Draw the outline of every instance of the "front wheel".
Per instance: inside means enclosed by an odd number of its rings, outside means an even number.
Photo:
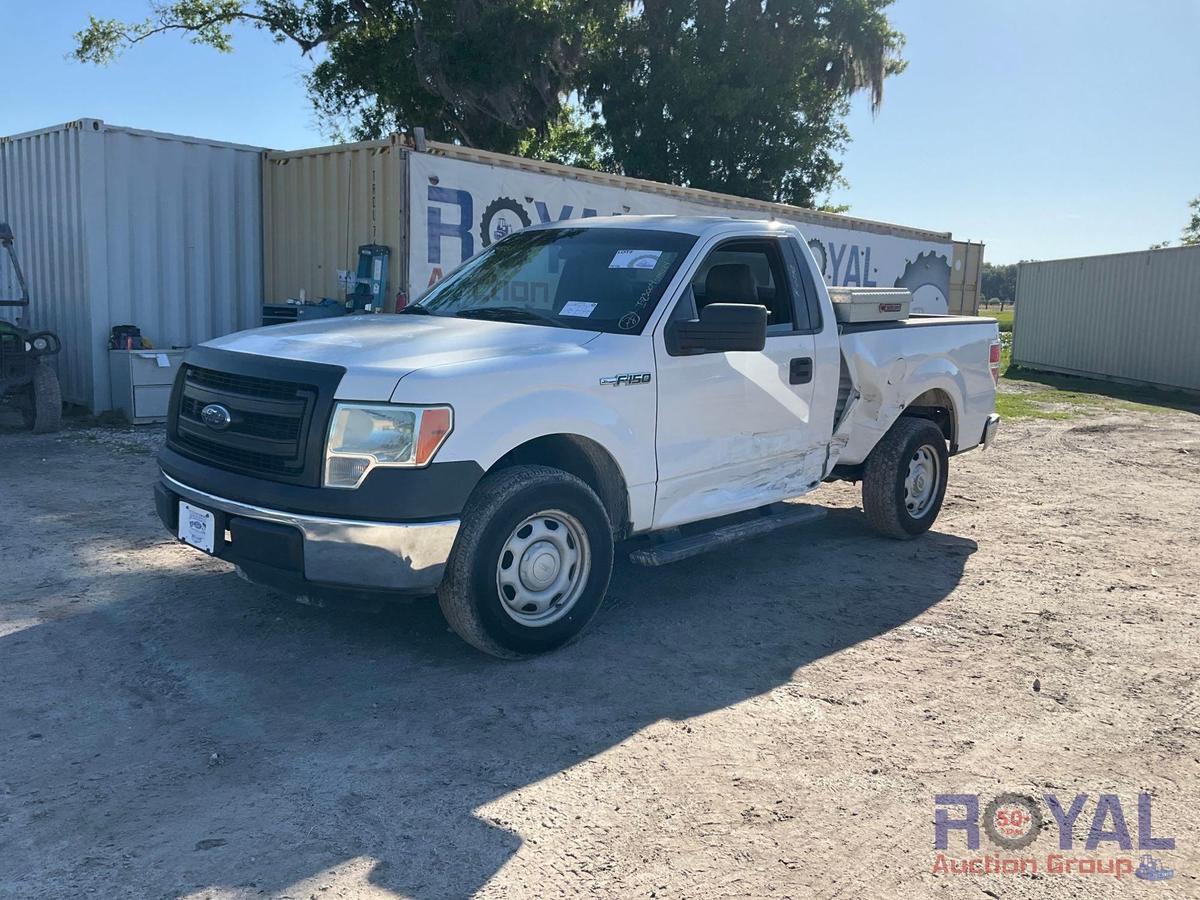
[[[912,539],[931,528],[940,510],[946,489],[948,472],[948,453],[945,438],[937,425],[926,419],[903,417],[898,420],[873,449],[864,467],[862,483],[863,508],[870,526],[880,534],[897,539]]]
[[[582,480],[558,469],[529,465],[500,470],[483,479],[463,514],[463,523],[438,592],[440,609],[455,632],[474,647],[500,658],[519,658],[559,648],[581,634],[601,606],[614,565],[611,521],[597,496]]]

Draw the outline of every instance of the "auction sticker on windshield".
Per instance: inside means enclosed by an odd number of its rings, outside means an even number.
[[[597,305],[595,302],[575,301],[568,301],[559,311],[559,315],[573,317],[590,317]]]
[[[607,268],[650,269],[655,268],[662,253],[662,250],[618,250]]]

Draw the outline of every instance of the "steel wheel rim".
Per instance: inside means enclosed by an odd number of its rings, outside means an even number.
[[[923,445],[918,448],[910,459],[904,484],[905,490],[904,502],[909,515],[915,519],[923,518],[933,506],[940,480],[940,460],[935,449],[929,445]]]
[[[501,548],[496,569],[496,585],[502,608],[517,623],[530,627],[542,627],[558,621],[570,612],[585,588],[590,570],[590,546],[585,529],[577,518],[560,510],[548,510],[529,516],[514,528]]]

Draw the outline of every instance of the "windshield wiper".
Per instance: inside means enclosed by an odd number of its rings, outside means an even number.
[[[475,307],[459,310],[454,314],[458,317],[500,321],[536,321],[558,326],[559,323],[557,319],[524,307],[512,306],[486,306]]]

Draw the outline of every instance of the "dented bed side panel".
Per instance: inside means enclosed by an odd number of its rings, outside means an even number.
[[[991,320],[968,320],[940,326],[883,328],[842,334],[842,352],[854,389],[831,446],[831,463],[850,465],[862,462],[903,411],[927,391],[940,390],[948,396],[955,425],[955,450],[960,452],[979,444],[988,415],[994,409],[995,389],[988,362],[991,343],[996,339],[997,327]]]

